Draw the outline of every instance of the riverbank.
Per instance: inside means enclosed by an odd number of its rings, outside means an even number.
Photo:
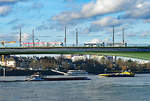
[[[5,75],[8,76],[29,76],[37,72],[41,73],[43,75],[62,75],[62,74],[54,72],[55,71],[47,70],[6,70]],[[134,72],[137,74],[150,74],[150,71],[144,71],[142,72]],[[0,76],[3,76],[3,70],[0,70]],[[100,73],[94,73],[96,74],[92,73],[92,75],[97,75]],[[109,73],[118,73],[116,72],[106,72]]]
[[[41,73],[43,75],[61,75],[61,74],[54,72],[50,70],[6,70],[5,75],[8,76],[29,76],[37,72]],[[0,70],[0,76],[3,76],[3,70]]]

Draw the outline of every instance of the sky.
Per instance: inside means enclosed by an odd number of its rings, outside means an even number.
[[[64,32],[65,26],[67,29],[67,45],[71,45],[76,43],[75,36],[75,32],[78,28],[79,36],[79,43],[82,44],[86,42],[89,42],[94,39],[98,39],[104,42],[112,42],[112,27],[115,26],[115,42],[122,42],[122,28],[126,29],[125,30],[125,42],[132,44],[150,44],[150,0],[0,0],[0,41],[17,41],[19,47],[19,29],[21,26],[22,32],[22,42],[32,42],[32,31],[34,28],[35,34],[35,41],[46,42],[64,42]]]

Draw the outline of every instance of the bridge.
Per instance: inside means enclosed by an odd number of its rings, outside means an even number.
[[[5,48],[0,48],[0,54],[54,54],[52,53],[58,54],[63,53],[61,54],[65,53],[63,54],[68,53],[72,53],[87,52],[150,52],[150,47],[24,47],[26,48],[20,47],[9,47]]]
[[[93,54],[106,55],[117,56],[121,56],[137,58],[143,59],[150,60],[150,47],[24,47],[26,48],[20,47],[8,47],[6,48],[0,48],[0,54],[2,55],[6,55],[23,54]]]

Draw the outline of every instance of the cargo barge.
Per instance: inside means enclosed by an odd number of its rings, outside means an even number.
[[[109,77],[134,77],[135,75],[135,73],[124,71],[126,72],[116,73],[104,74],[99,74],[100,76]]]
[[[40,73],[36,73],[32,75],[31,76],[26,78],[25,81],[61,81],[74,80],[91,80],[87,77],[48,77],[38,74]]]

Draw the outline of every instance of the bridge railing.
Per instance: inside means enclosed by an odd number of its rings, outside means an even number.
[[[86,46],[83,44],[76,45],[74,44],[67,44],[66,46],[62,45],[64,46],[34,46],[37,47],[113,47],[113,46],[106,46],[108,45],[100,46],[95,46],[97,45],[93,46]],[[114,46],[114,47],[150,47],[150,44],[127,44],[127,46],[116,46],[118,45]],[[17,47],[17,48],[21,47],[17,45],[9,46],[10,45],[3,47],[4,46],[0,46],[0,48],[13,47]],[[34,47],[32,46],[20,46],[23,47]]]

